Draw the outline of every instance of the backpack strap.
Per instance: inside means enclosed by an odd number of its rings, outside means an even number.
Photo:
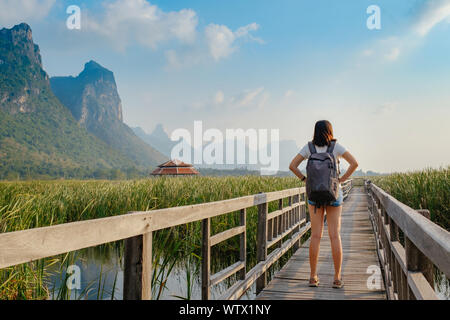
[[[327,149],[327,153],[328,153],[332,154],[334,150],[336,143],[335,139],[334,141],[331,141],[330,144]],[[337,161],[337,167],[338,173],[340,176],[340,162],[339,157],[335,157]]]
[[[317,153],[316,149],[313,143],[312,142],[308,142],[308,146],[311,154]]]
[[[335,139],[334,141],[331,141],[327,149],[327,153],[333,153],[336,143]]]

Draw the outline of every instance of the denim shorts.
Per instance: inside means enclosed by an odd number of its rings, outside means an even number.
[[[338,199],[330,204],[327,205],[329,206],[338,207],[342,205],[343,201],[343,192],[341,187],[339,188]],[[311,205],[315,206],[317,204],[314,201],[308,200],[308,203]]]

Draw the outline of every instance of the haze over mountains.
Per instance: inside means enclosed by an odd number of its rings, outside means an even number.
[[[168,133],[164,129],[163,124],[158,124],[153,131],[149,134],[139,127],[132,128],[136,135],[140,137],[144,141],[158,150],[168,157],[170,157],[172,148],[179,142],[171,141]],[[288,167],[293,157],[298,153],[299,149],[294,140],[281,140],[279,143],[279,171],[289,171]],[[237,151],[236,142],[235,140],[234,157],[234,164],[222,164],[224,165],[216,164],[210,165],[204,164],[200,165],[196,164],[197,167],[201,168],[224,169],[244,168],[250,170],[260,170],[261,166],[257,164],[249,164],[249,157],[250,149],[246,144],[245,149],[245,162],[248,164],[239,164],[237,160]],[[223,144],[219,144],[218,149],[222,149],[224,153],[223,158],[225,163],[226,153],[226,140]],[[272,147],[270,144],[268,152],[266,149],[262,151],[269,155],[271,154]],[[194,150],[191,146],[191,158],[190,163],[193,163]]]

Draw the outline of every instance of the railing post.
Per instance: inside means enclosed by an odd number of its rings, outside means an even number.
[[[399,284],[398,263],[395,256],[393,251],[391,249],[390,255],[391,259],[391,263],[392,263],[390,267],[392,276],[393,290],[394,293],[397,293],[397,297],[399,294]],[[394,221],[391,217],[388,217],[389,221],[390,239],[388,239],[392,242],[400,241],[399,240],[398,228]]]
[[[287,229],[288,229],[293,225],[293,221],[292,216],[293,211],[291,208],[287,213]],[[290,208],[293,204],[293,196],[289,196],[288,199],[288,205]],[[292,234],[293,233],[289,234],[292,235]]]
[[[407,271],[411,271],[414,272],[419,271],[419,251],[409,238],[405,235],[405,245],[406,263]],[[413,300],[414,296],[408,285],[406,279],[406,299],[409,300]]]
[[[277,236],[283,233],[284,227],[284,220],[283,215],[279,215],[277,218],[278,220],[278,224]],[[283,199],[279,199],[278,208],[280,210],[284,209],[283,208]],[[278,243],[278,247],[281,247],[282,243],[282,241],[279,241]]]
[[[266,261],[267,255],[267,222],[268,206],[266,202],[258,205],[258,214],[257,237],[257,258],[258,262]],[[256,280],[256,294],[259,294],[267,284],[267,272],[265,272]]]
[[[124,276],[123,299],[126,300],[150,300],[152,293],[151,287],[152,271],[152,232],[150,232],[145,234],[126,239],[125,240],[124,269]]]
[[[245,228],[244,232],[240,234],[240,261],[244,262],[245,264],[243,269],[239,271],[239,276],[240,280],[244,280],[246,276],[246,255],[247,251],[246,244],[247,241],[246,236],[246,210],[245,208],[240,210],[240,226],[244,226]]]
[[[210,218],[202,219],[202,300],[210,300],[210,258],[211,254],[210,237]]]
[[[419,252],[419,270],[422,272],[433,289],[434,287],[434,281],[433,264],[430,259],[424,255],[420,250]],[[418,209],[417,212],[428,219],[432,218],[431,217],[430,211],[425,209]]]
[[[294,223],[297,224],[301,219],[300,214],[300,210],[301,208],[299,204],[300,202],[300,194],[296,194],[294,199],[296,204],[298,204],[298,205],[294,210]],[[300,246],[301,239],[299,239],[299,240],[295,242],[293,246],[293,250],[294,252],[298,250]],[[293,231],[294,234],[300,231],[300,224],[298,224],[298,225]]]
[[[384,222],[383,230],[384,254],[384,260],[387,277],[387,286],[386,290],[389,290],[388,286],[389,287],[391,283],[392,278],[391,273],[392,263],[390,240],[387,235],[388,234],[384,231],[389,227],[389,223],[390,221],[389,216],[386,211],[382,202],[381,205],[381,213],[383,224]]]

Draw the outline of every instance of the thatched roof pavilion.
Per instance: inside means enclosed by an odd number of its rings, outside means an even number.
[[[170,160],[158,166],[158,168],[153,171],[152,174],[157,176],[164,175],[171,175],[175,176],[182,175],[198,175],[199,173],[191,164],[187,164],[179,160],[175,159],[176,160]]]

